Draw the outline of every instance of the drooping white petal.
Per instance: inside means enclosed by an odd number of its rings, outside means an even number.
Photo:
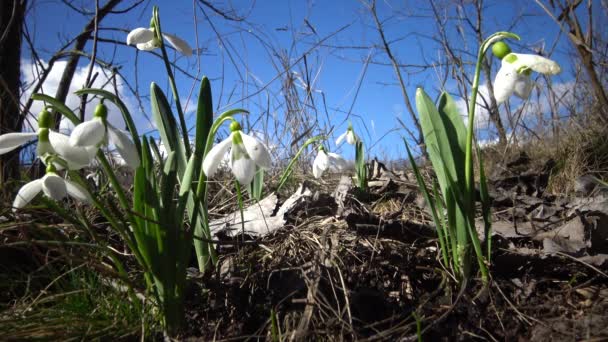
[[[313,162],[313,174],[315,178],[319,178],[322,176],[323,172],[327,170],[329,167],[329,158],[327,154],[323,151],[321,150],[322,151],[318,151],[318,153],[314,161]]]
[[[54,173],[47,173],[42,179],[42,190],[46,196],[55,200],[61,200],[67,196],[67,190],[65,180],[59,176]]]
[[[513,93],[515,89],[515,84],[518,79],[519,75],[514,67],[511,63],[507,62],[503,59],[501,67],[498,72],[495,78],[494,87],[494,94],[498,104],[499,104],[507,100]]]
[[[238,152],[234,149],[239,147],[234,147],[237,145],[232,145],[232,153],[230,153],[230,167],[234,176],[241,184],[246,185],[250,183],[255,175],[255,162],[250,158],[246,158],[241,155],[241,158],[234,158],[236,152],[238,155]],[[245,151],[243,149],[241,152]]]
[[[138,154],[137,149],[133,141],[129,139],[127,133],[123,131],[116,128],[110,124],[108,124],[108,133],[110,141],[115,145],[118,152],[125,161],[130,168],[135,169],[140,165],[140,159]]]
[[[538,55],[528,54],[521,54],[513,53],[517,58],[512,64],[518,69],[525,67],[529,68],[536,72],[549,75],[553,75],[557,74],[561,72],[561,68],[558,63],[554,61],[544,57]]]
[[[106,129],[101,119],[96,117],[88,121],[81,123],[75,127],[71,134],[70,139],[70,143],[74,146],[97,146],[103,141],[106,134]]]
[[[345,139],[349,131],[347,129],[347,131],[340,135],[336,140],[335,144],[338,145]]]
[[[0,135],[0,154],[4,154],[11,151],[28,142],[36,138],[39,135],[35,132],[28,132],[24,133],[9,133]]]
[[[154,40],[151,40],[145,43],[137,44],[136,45],[137,49],[144,51],[151,51],[157,48],[159,48],[158,47]]]
[[[313,176],[316,178],[320,178],[322,175],[324,171],[319,167],[318,163],[314,163],[313,161]]]
[[[42,179],[37,179],[30,182],[21,187],[16,196],[14,200],[13,205],[14,210],[22,208],[30,202],[36,195],[42,191]]]
[[[272,160],[270,154],[264,144],[251,136],[246,134],[241,131],[239,133],[243,141],[243,143],[247,153],[250,157],[255,163],[257,165],[266,170],[270,169],[272,165]]]
[[[346,139],[347,143],[351,145],[353,145],[356,143],[357,139],[357,138],[353,131],[352,130],[348,130],[347,132]]]
[[[519,74],[517,81],[515,83],[514,92],[519,98],[524,99],[528,99],[532,91],[533,87],[533,82],[530,76],[529,75]]]
[[[232,133],[224,140],[218,144],[213,147],[207,154],[204,160],[202,165],[203,171],[207,177],[212,177],[215,173],[226,153],[232,145]]]
[[[154,38],[154,32],[152,29],[148,28],[137,28],[133,30],[127,35],[127,45],[140,44],[146,43],[150,41]]]
[[[88,192],[83,188],[79,185],[71,181],[67,180],[65,180],[65,184],[67,192],[68,195],[77,200],[84,203],[91,203],[91,199]]]
[[[192,54],[192,49],[188,43],[177,36],[166,33],[161,34],[163,35],[164,39],[168,41],[175,49],[181,53],[186,56],[191,56]]]
[[[49,131],[49,140],[52,147],[58,155],[68,163],[68,168],[72,170],[77,170],[85,167],[89,165],[94,157],[94,153],[91,152],[98,150],[96,147],[89,147],[73,146],[70,142],[70,137],[64,134],[52,131]]]

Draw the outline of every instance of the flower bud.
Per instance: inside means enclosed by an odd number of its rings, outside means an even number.
[[[506,43],[502,41],[497,41],[499,42],[494,43],[492,47],[492,52],[497,58],[502,59],[506,56],[511,53],[511,51],[510,47]]]
[[[241,131],[242,129],[240,123],[236,121],[232,121],[229,127],[231,132]]]
[[[96,107],[94,111],[94,117],[98,117],[104,119],[104,121],[107,117],[107,115],[108,109],[107,111],[107,106],[101,102]]]
[[[53,120],[52,115],[45,107],[39,114],[38,117],[38,124],[39,128],[51,128]],[[47,133],[47,138],[48,136],[48,131]]]

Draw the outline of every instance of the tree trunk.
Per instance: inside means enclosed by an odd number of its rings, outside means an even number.
[[[26,0],[6,0],[0,2],[0,134],[15,132],[20,132],[22,127],[19,123],[20,109],[19,103],[20,95],[20,61],[22,28],[24,21],[24,15],[26,4]],[[20,174],[19,169],[20,164],[19,153],[19,149],[0,156],[0,188],[3,188],[9,180],[19,179]]]
[[[65,103],[72,80],[79,62],[80,54],[73,53],[67,63],[55,95],[55,98],[61,102]],[[75,42],[73,51],[80,52],[78,51],[83,51],[89,38],[90,38],[95,26],[95,18],[91,18],[85,27],[83,31],[77,38]],[[97,23],[101,22],[103,18],[111,12],[122,0],[109,0],[104,6],[99,9],[97,16]],[[55,125],[57,129],[60,127],[61,113],[56,112],[54,117],[55,119]]]

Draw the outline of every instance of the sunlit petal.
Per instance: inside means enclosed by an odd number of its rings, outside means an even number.
[[[356,135],[354,134],[353,130],[348,130],[347,132],[346,139],[347,143],[351,145],[353,145],[356,143],[357,139]]]
[[[187,56],[191,56],[192,54],[192,49],[189,44],[180,38],[174,35],[163,33],[163,37],[178,51],[184,55]]]
[[[557,74],[561,72],[561,68],[558,63],[554,61],[544,57],[538,55],[528,54],[521,54],[513,53],[517,58],[512,64],[518,69],[525,67],[529,68],[534,71],[540,73],[549,75],[553,75]]]
[[[513,93],[515,89],[515,84],[519,76],[516,70],[513,65],[503,60],[502,65],[497,74],[495,78],[494,87],[494,94],[496,99],[499,104],[507,100]]]
[[[146,43],[136,44],[137,49],[144,51],[151,51],[157,48],[159,48],[158,47],[154,40],[152,40]]]
[[[28,183],[21,187],[14,200],[13,205],[14,210],[22,208],[30,202],[42,189],[42,179],[38,179]]]
[[[322,151],[318,151],[318,153],[314,161],[313,162],[313,174],[315,178],[319,178],[322,176],[323,172],[329,168],[329,158],[327,154],[323,151],[321,150]]]
[[[52,131],[49,131],[49,140],[52,147],[60,157],[68,163],[68,168],[72,170],[80,169],[89,165],[95,155],[91,155],[90,148],[77,146],[73,146],[70,142],[70,137],[64,134]]]
[[[207,154],[203,162],[202,168],[204,172],[207,177],[212,177],[217,170],[226,153],[232,145],[232,134],[221,142],[213,147]]]
[[[140,165],[140,160],[138,152],[136,147],[132,140],[130,140],[126,132],[118,129],[109,124],[108,125],[108,132],[110,141],[115,145],[118,152],[125,161],[130,168],[135,169]]]
[[[272,160],[270,154],[264,144],[256,139],[240,131],[240,136],[242,137],[243,143],[247,153],[255,163],[257,165],[266,170],[270,169],[272,165]]]
[[[35,132],[30,132],[26,133],[9,133],[0,135],[0,154],[3,154],[9,152],[30,141],[36,138],[39,135]]]
[[[335,144],[338,145],[345,139],[349,131],[346,131],[337,138]]]
[[[127,37],[127,45],[140,44],[146,43],[150,41],[154,38],[154,33],[152,29],[146,28],[136,28],[129,33]]]
[[[70,138],[70,144],[77,146],[96,146],[100,144],[103,140],[106,134],[106,130],[104,124],[100,118],[95,118],[84,122],[76,126],[72,132]]]
[[[67,196],[67,190],[65,180],[59,176],[54,173],[47,173],[42,179],[42,190],[46,196],[55,200],[61,200]]]

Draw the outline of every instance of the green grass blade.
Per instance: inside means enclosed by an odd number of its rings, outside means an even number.
[[[483,157],[480,150],[478,145],[476,143],[476,148],[479,162],[480,192],[480,197],[482,208],[482,212],[484,223],[484,230],[487,246],[487,254],[486,259],[489,265],[491,262],[492,240],[491,233],[491,202],[488,190],[487,181],[484,168]]]
[[[438,234],[440,237],[440,247],[443,251],[442,256],[446,267],[450,264],[448,260],[447,247],[445,243],[445,237],[442,237],[443,233],[442,230],[443,224],[439,217],[437,213],[437,209],[434,203],[431,199],[427,188],[418,168],[413,156],[405,139],[403,139],[411,166],[414,172],[417,181],[422,192],[426,202],[430,206],[432,218],[437,228]],[[441,210],[444,208],[438,208]]]
[[[180,134],[176,121],[171,110],[171,108],[162,90],[154,83],[152,83],[150,92],[153,117],[157,125],[163,143],[167,151],[176,151],[176,160],[178,168],[178,173],[181,177],[186,168],[187,160],[183,141]]]

